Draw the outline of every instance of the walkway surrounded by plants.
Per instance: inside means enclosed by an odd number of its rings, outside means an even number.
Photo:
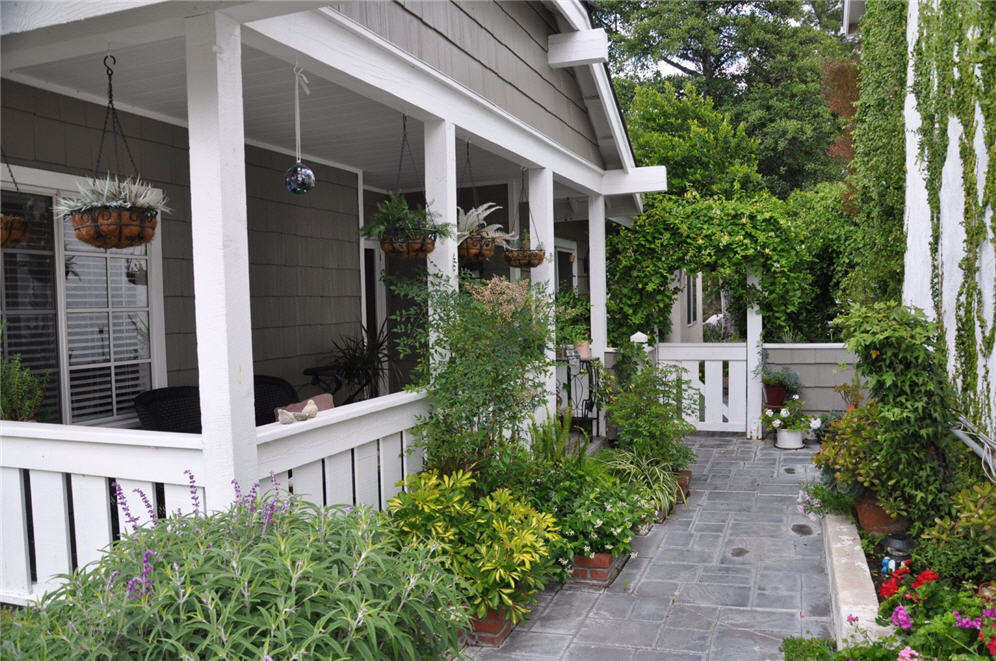
[[[692,436],[685,441],[697,454],[688,506],[679,506],[664,524],[656,525],[648,535],[633,540],[634,554],[612,586],[605,591],[567,588],[541,593],[529,619],[518,626],[499,649],[472,648],[466,651],[474,658],[492,661],[519,659],[550,659],[606,661],[636,661],[781,660],[780,641],[787,636],[830,637],[828,584],[820,525],[796,511],[799,484],[816,474],[809,460],[819,446],[795,450],[776,450],[770,441],[748,441],[740,437]]]

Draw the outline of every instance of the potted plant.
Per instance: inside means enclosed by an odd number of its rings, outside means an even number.
[[[20,354],[15,354],[10,358],[0,358],[0,419],[20,421],[35,421],[43,400],[47,376],[40,377],[35,375],[21,363]],[[0,333],[4,329],[0,325]]]
[[[167,201],[162,191],[136,178],[121,180],[109,174],[104,180],[88,179],[78,185],[79,195],[59,198],[53,210],[58,217],[70,217],[77,239],[92,246],[103,249],[125,248],[145,244],[154,239],[159,213],[168,213]]]
[[[590,305],[587,299],[580,297],[572,290],[566,290],[557,293],[555,300],[555,326],[557,343],[561,346],[565,345],[575,347],[578,351],[579,357],[585,360],[590,359]]]
[[[411,207],[405,197],[399,193],[389,193],[385,199],[378,204],[376,211],[360,232],[364,235],[377,239],[386,254],[404,258],[423,258],[434,250],[436,238],[450,235],[449,225],[434,222],[436,215],[423,206]]]
[[[538,266],[544,262],[547,257],[542,243],[537,244],[533,249],[531,246],[530,237],[528,231],[524,230],[521,235],[520,244],[520,248],[507,248],[504,252],[503,256],[506,263],[509,267],[518,268],[532,268]]]
[[[0,247],[5,248],[13,248],[27,240],[30,236],[26,220],[22,216],[2,214],[0,217]]]
[[[820,418],[804,414],[802,410],[804,403],[797,395],[792,395],[780,409],[767,408],[761,418],[763,428],[777,431],[775,446],[782,449],[797,449],[803,447],[803,434],[808,430],[814,431],[820,428],[822,422]]]
[[[765,401],[768,406],[774,408],[783,406],[787,397],[798,395],[801,385],[798,375],[786,365],[779,370],[770,369],[766,366],[762,371],[762,382],[765,394]]]
[[[496,244],[506,249],[511,248],[511,242],[517,239],[515,235],[504,231],[500,224],[487,224],[485,218],[495,211],[502,208],[494,203],[489,202],[469,209],[465,212],[462,208],[458,207],[458,217],[457,222],[458,256],[461,262],[468,263],[475,263],[484,261],[493,256]]]

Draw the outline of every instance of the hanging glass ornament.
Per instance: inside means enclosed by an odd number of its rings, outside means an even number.
[[[309,193],[316,186],[316,180],[313,170],[301,161],[301,128],[299,95],[302,88],[305,94],[310,94],[308,87],[308,81],[299,65],[294,66],[295,97],[295,111],[296,163],[285,172],[285,187],[292,193],[300,195]]]

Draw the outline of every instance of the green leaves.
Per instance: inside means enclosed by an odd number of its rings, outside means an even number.
[[[0,656],[12,658],[103,658],[172,659],[289,657],[395,659],[436,659],[459,651],[458,633],[468,624],[459,579],[444,569],[428,547],[402,547],[378,513],[365,509],[320,509],[302,500],[245,499],[230,510],[208,516],[171,517],[122,538],[101,560],[75,575],[61,589],[44,597],[42,608],[0,613]],[[136,597],[128,582],[143,573],[143,557],[151,567],[148,592]],[[267,511],[273,519],[263,532]]]

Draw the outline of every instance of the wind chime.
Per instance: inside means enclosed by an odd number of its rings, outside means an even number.
[[[301,146],[300,92],[303,88],[304,94],[309,94],[308,81],[301,68],[297,63],[293,69],[294,77],[295,132],[296,147],[295,154],[297,163],[288,169],[285,175],[285,185],[288,191],[294,194],[301,195],[306,194],[312,190],[316,184],[315,174],[311,168],[302,163]]]
[[[0,214],[0,247],[5,248],[12,248],[17,246],[29,239],[30,235],[27,222],[23,216],[17,215]],[[12,183],[16,192],[20,193],[20,190],[5,154],[1,156],[7,168]]]
[[[538,266],[546,260],[546,254],[541,243],[532,249],[529,242],[530,232],[535,229],[531,213],[527,205],[528,226],[525,232],[520,229],[520,247],[516,249],[506,249],[503,256],[507,266],[515,268],[533,268]],[[520,211],[522,206],[526,201],[526,172],[524,168],[521,173],[520,198],[516,206],[514,227],[518,229],[520,221]]]

